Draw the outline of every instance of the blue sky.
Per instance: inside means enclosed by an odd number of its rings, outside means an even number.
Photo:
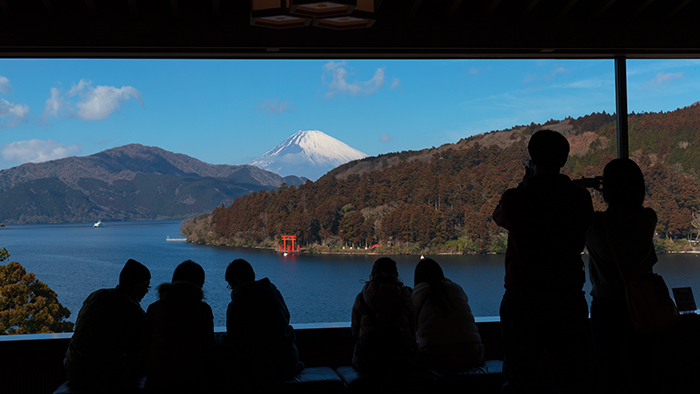
[[[613,60],[216,60],[101,60],[1,59],[0,64],[0,170],[31,161],[43,161],[74,155],[83,156],[130,143],[140,143],[182,153],[212,164],[245,164],[300,130],[320,130],[370,155],[438,146],[478,133],[603,111],[615,112]],[[668,111],[700,101],[700,60],[632,60],[627,63],[630,111]]]

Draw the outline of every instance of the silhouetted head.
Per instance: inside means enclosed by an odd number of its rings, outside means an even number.
[[[398,279],[398,272],[396,262],[390,258],[386,257],[382,257],[377,259],[373,265],[370,277],[370,281],[371,280],[388,283],[401,283]]]
[[[640,168],[633,160],[626,158],[619,158],[611,161],[604,167],[603,182],[603,196],[608,205],[614,207],[641,207],[643,203],[646,191],[645,187],[644,178]]]
[[[119,275],[119,287],[125,291],[131,297],[140,302],[150,288],[150,284],[151,274],[147,267],[135,260],[129,259],[124,266]]]
[[[202,288],[205,281],[205,273],[203,269],[200,265],[195,262],[191,260],[186,260],[177,266],[173,274],[172,281],[173,282],[183,281],[190,282]]]
[[[255,281],[255,274],[253,269],[251,265],[246,260],[242,259],[234,259],[228,266],[225,273],[225,279],[229,284],[232,288],[244,283],[251,282]]]
[[[543,129],[534,133],[531,138],[528,145],[528,150],[533,164],[543,166],[560,168],[564,166],[567,161],[570,147],[566,138],[559,133],[551,130]]]
[[[122,286],[129,286],[139,282],[150,281],[151,277],[149,269],[145,266],[139,262],[133,259],[129,259],[124,266],[120,273],[119,280],[119,284]]]
[[[428,283],[440,281],[445,279],[443,271],[439,264],[435,261],[429,258],[425,258],[420,260],[415,269],[414,278],[414,286],[420,283],[424,282],[428,282]]]

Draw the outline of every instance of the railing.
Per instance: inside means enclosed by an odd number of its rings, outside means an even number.
[[[55,333],[0,336],[0,394],[45,394],[53,392],[66,378],[62,362],[72,333]],[[299,350],[301,360],[309,367],[323,366],[336,367],[350,365],[355,342],[351,334],[349,322],[337,322],[333,323],[315,323],[293,324],[297,337],[296,343]],[[487,359],[502,359],[502,352],[500,342],[500,324],[497,317],[476,318],[487,352]],[[225,332],[225,327],[215,327],[215,332]]]
[[[45,394],[53,392],[66,378],[62,363],[72,333],[60,333],[58,334],[40,334],[5,336],[0,336],[0,394]],[[700,381],[694,378],[700,365],[700,315],[683,315],[681,323],[670,332],[649,338],[649,350],[654,356],[656,379],[664,387],[674,387],[673,392],[700,392]],[[350,365],[355,342],[351,334],[349,322],[294,324],[300,357],[308,367],[326,366],[335,367]],[[503,359],[500,324],[498,317],[482,317],[476,319],[486,353],[486,359]],[[216,327],[214,332],[224,332],[226,327]]]

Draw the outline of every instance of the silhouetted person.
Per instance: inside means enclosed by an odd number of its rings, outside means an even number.
[[[651,365],[649,341],[641,339],[635,331],[628,313],[624,286],[616,258],[626,278],[645,272],[650,272],[657,261],[653,241],[657,217],[653,209],[643,207],[644,197],[646,193],[643,174],[635,162],[629,159],[616,159],[605,165],[603,181],[603,196],[608,205],[607,211],[595,213],[593,223],[586,235],[586,242],[589,253],[589,267],[592,289],[591,318],[594,342],[602,392],[607,393],[636,393],[653,392],[653,371]]]
[[[64,364],[71,385],[93,391],[119,391],[123,389],[137,386],[138,378],[143,374],[142,359],[145,346],[145,314],[139,303],[148,291],[151,277],[149,270],[139,262],[129,259],[121,271],[118,285],[113,289],[102,289],[94,292],[88,296],[80,310],[76,321],[75,330],[66,353]]]
[[[565,137],[551,130],[540,130],[531,137],[528,146],[534,173],[527,171],[522,183],[517,188],[507,190],[502,196],[493,216],[495,222],[509,231],[505,263],[505,292],[500,311],[504,352],[504,372],[506,379],[502,392],[542,392],[544,386],[551,385],[559,392],[585,392],[589,385],[587,347],[590,336],[588,309],[583,290],[585,275],[581,254],[584,248],[586,231],[590,227],[593,213],[591,197],[587,190],[574,184],[567,176],[559,173],[568,158],[569,144]],[[538,379],[539,355],[547,353],[552,378]]]
[[[429,367],[457,369],[463,369],[480,365],[484,360],[484,350],[475,320],[468,302],[468,298],[462,287],[446,278],[440,265],[432,259],[425,258],[418,263],[415,269],[412,298],[416,311],[416,319],[417,323],[416,338],[420,353],[422,363]]]
[[[255,274],[252,267],[246,260],[236,259],[230,263],[225,272],[225,278],[231,289],[231,301],[228,306],[226,323],[227,331],[226,345],[233,365],[234,373],[244,380],[248,378],[286,378],[294,375],[304,367],[299,361],[298,351],[295,342],[295,333],[290,324],[290,313],[279,290],[266,278],[255,281]]]
[[[214,344],[214,329],[212,308],[203,301],[204,295],[202,289],[205,279],[205,273],[201,266],[190,259],[176,266],[171,283],[164,283],[158,286],[159,300],[149,306],[146,315],[147,322],[151,338],[148,354],[147,375],[147,386],[165,392],[196,392],[204,388],[209,383],[207,378],[212,361]]]
[[[362,290],[356,297],[352,310],[351,328],[353,336],[357,340],[352,361],[354,367],[361,371],[402,371],[413,366],[416,348],[415,337],[415,323],[413,302],[411,298],[412,291],[410,287],[404,285],[399,279],[396,262],[386,256],[375,261],[370,276],[370,281],[366,282]]]

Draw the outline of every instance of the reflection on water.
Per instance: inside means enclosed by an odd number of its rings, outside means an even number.
[[[170,280],[174,268],[183,260],[191,259],[202,265],[207,275],[204,288],[206,299],[214,311],[216,326],[225,326],[225,314],[230,292],[226,287],[224,275],[227,264],[235,258],[244,258],[252,264],[258,278],[267,277],[280,289],[290,310],[292,323],[349,321],[353,300],[369,275],[373,261],[379,256],[351,255],[293,255],[283,256],[271,251],[199,246],[181,242],[167,242],[166,237],[178,237],[180,223],[176,221],[148,221],[108,223],[102,228],[93,228],[91,224],[6,226],[0,230],[0,246],[6,247],[11,254],[11,259],[17,261],[57,292],[60,302],[73,312],[70,320],[74,321],[83,300],[95,289],[115,286],[118,281],[118,274],[127,258],[134,258],[148,266],[152,274],[152,289],[140,304],[145,308],[157,299],[156,285]],[[487,255],[483,256],[431,256],[441,264],[446,276],[462,286],[468,295],[475,316],[496,316],[503,292],[503,255]],[[700,294],[700,256],[693,254],[660,255],[656,270],[664,276],[669,288],[691,286],[695,294]],[[419,256],[392,256],[397,261],[401,279],[409,286],[413,286],[413,272]],[[584,290],[591,291],[588,283]]]

